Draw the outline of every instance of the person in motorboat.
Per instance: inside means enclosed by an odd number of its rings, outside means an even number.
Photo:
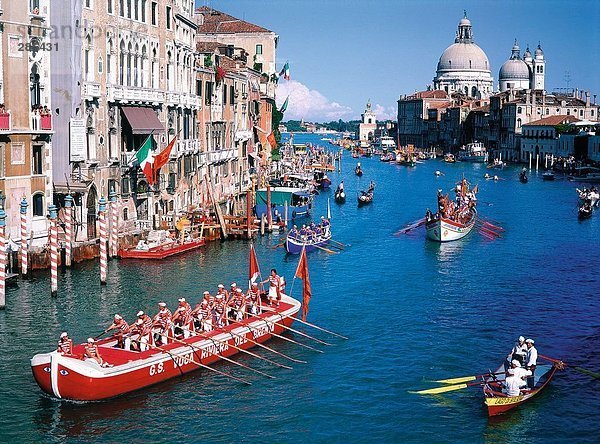
[[[68,336],[68,332],[63,332],[60,336],[58,343],[57,351],[64,355],[71,355],[72,353],[73,346],[72,341]]]
[[[538,354],[537,350],[534,346],[534,340],[529,338],[525,342],[527,347],[526,360],[526,369],[531,371],[531,375],[527,380],[528,385],[530,388],[534,388],[534,375],[537,363]]]

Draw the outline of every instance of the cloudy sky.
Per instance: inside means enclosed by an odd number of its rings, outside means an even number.
[[[272,30],[278,34],[277,66],[280,70],[287,60],[290,65],[291,81],[280,80],[277,101],[279,105],[290,95],[289,106],[284,118],[320,121],[358,119],[369,98],[379,119],[394,118],[398,96],[425,89],[432,82],[439,57],[446,47],[453,43],[458,22],[462,18],[464,8],[472,23],[475,42],[487,53],[496,85],[501,64],[509,58],[515,37],[523,50],[528,44],[532,50],[541,42],[547,62],[546,89],[550,92],[557,88],[580,88],[600,95],[600,60],[598,46],[600,39],[600,0],[530,0],[526,2],[513,0],[196,0],[199,6],[206,5]]]

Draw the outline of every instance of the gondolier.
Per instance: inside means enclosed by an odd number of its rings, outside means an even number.
[[[538,353],[536,348],[534,346],[534,340],[529,338],[525,342],[527,347],[526,362],[526,369],[531,371],[531,376],[527,379],[527,383],[530,388],[534,388],[535,371],[537,364]]]

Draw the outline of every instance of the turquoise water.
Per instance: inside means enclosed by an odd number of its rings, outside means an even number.
[[[313,293],[308,320],[351,337],[348,341],[317,334],[333,343],[321,355],[277,339],[271,342],[278,350],[308,362],[286,371],[244,355],[235,359],[278,377],[272,381],[227,363],[217,368],[252,381],[248,387],[202,370],[107,402],[84,404],[53,400],[43,395],[30,375],[29,360],[33,354],[54,348],[59,333],[66,329],[78,342],[103,330],[117,311],[132,319],[138,309],[154,312],[158,300],[165,299],[173,308],[181,295],[196,302],[202,290],[246,279],[248,243],[240,241],[210,243],[201,251],[155,265],[137,262],[109,262],[108,286],[100,288],[97,264],[82,264],[60,276],[58,299],[50,298],[49,274],[42,272],[8,290],[6,311],[0,312],[0,441],[86,441],[258,442],[526,442],[593,441],[600,431],[596,417],[600,411],[596,380],[572,370],[560,372],[540,397],[505,417],[489,421],[479,389],[474,388],[432,397],[409,394],[408,390],[432,387],[427,380],[476,374],[498,366],[518,335],[533,337],[540,353],[600,372],[599,341],[600,215],[583,222],[577,221],[575,184],[562,180],[545,182],[533,171],[528,184],[518,182],[518,168],[501,171],[497,182],[483,180],[484,166],[428,161],[412,169],[381,163],[377,158],[360,160],[365,173],[361,179],[353,175],[354,160],[346,152],[341,173],[330,174],[335,186],[343,177],[349,198],[344,206],[333,203],[333,190],[317,196],[315,218],[326,212],[327,197],[331,197],[333,233],[336,240],[351,245],[338,255],[315,251],[308,256]],[[426,207],[434,208],[437,188],[447,190],[464,175],[479,186],[480,214],[505,228],[504,238],[491,241],[475,232],[458,242],[441,245],[426,241],[422,230],[397,238],[394,232],[423,215]],[[298,258],[271,247],[281,242],[277,234],[257,239],[256,247],[263,274],[274,265],[291,282]],[[374,204],[357,209],[355,193],[373,179],[377,182]],[[300,297],[301,283],[295,282],[292,295]],[[442,170],[446,175],[435,178],[434,170]]]

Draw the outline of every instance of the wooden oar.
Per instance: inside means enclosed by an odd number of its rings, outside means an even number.
[[[313,247],[323,250],[331,254],[336,254],[340,253],[314,244]]]
[[[425,224],[427,219],[423,218],[422,218],[397,231],[395,234],[397,236],[408,233],[408,232],[421,226]]]
[[[209,370],[226,377],[230,378],[247,385],[251,385],[251,383],[243,379],[237,377],[218,370],[187,357],[173,353],[161,347],[148,343],[147,345],[151,347],[167,353],[173,358],[173,356],[179,357],[192,363],[198,366]],[[179,366],[179,365],[175,359],[173,359],[175,363]]]
[[[329,241],[337,244],[341,246],[341,247],[345,247],[350,246],[349,244],[345,244],[337,241],[333,239],[330,239]]]
[[[284,246],[285,244],[285,242],[282,242],[278,244],[270,247],[272,249],[276,249]]]
[[[107,328],[106,330],[105,330],[93,338],[96,340],[98,339],[109,331]]]
[[[299,322],[306,325],[322,331],[346,340],[350,339],[349,338],[337,333],[331,331],[321,327],[298,318],[294,318],[294,322]],[[263,309],[266,311],[275,311],[274,309],[265,307]]]
[[[475,382],[473,383],[465,383],[434,388],[416,391],[409,391],[409,393],[420,394],[439,394],[447,392],[459,390],[472,386],[482,385],[482,382]]]
[[[272,322],[273,324],[278,326],[289,330],[295,333],[312,340],[326,346],[331,346],[332,344],[326,342],[302,332],[287,326],[286,325],[264,319],[264,320],[268,322]],[[284,317],[281,314],[275,311],[272,313],[279,316],[283,321]]]
[[[600,379],[600,374],[596,373],[592,371],[581,367],[568,364],[558,359],[552,358],[542,355],[538,355],[539,357],[562,366],[570,367],[584,374],[586,374],[594,378],[595,379]]]
[[[277,337],[286,341],[294,344],[320,353],[324,353],[323,351],[310,346],[299,342],[294,340],[290,338],[285,337],[274,332],[269,332],[270,335]],[[256,320],[264,321],[267,325],[268,327],[269,323],[263,318],[259,318]]]
[[[432,381],[434,382],[446,384],[456,384],[466,382],[473,381],[480,378],[493,375],[499,375],[504,374],[504,372],[490,373],[489,372],[484,374],[469,376],[453,378],[438,380]]]
[[[224,360],[233,364],[262,375],[267,377],[271,379],[275,379],[275,377],[266,373],[243,364],[224,356],[224,355],[208,350],[205,351]],[[202,351],[204,349],[185,342],[173,337],[166,335],[166,337],[173,341],[189,347],[193,350],[198,350]],[[205,339],[210,339],[209,337]]]
[[[229,346],[239,351],[247,354],[270,363],[279,367],[290,369],[292,368],[256,354],[248,350],[239,347],[233,344],[228,343],[228,341],[222,341],[215,338],[210,338],[218,342],[223,343],[227,342]],[[188,329],[184,327],[179,327],[189,332],[200,336],[207,339],[210,337],[205,336],[198,332]],[[231,332],[222,330],[221,333],[229,333]],[[233,339],[233,335],[232,336]]]

